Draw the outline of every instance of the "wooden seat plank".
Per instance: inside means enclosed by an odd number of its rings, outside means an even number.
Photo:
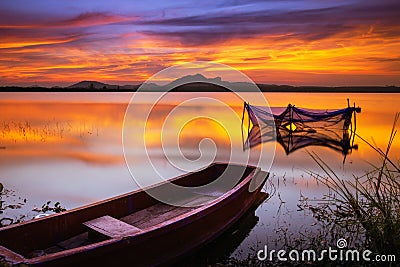
[[[120,219],[120,220],[125,222],[131,225],[133,225],[142,229],[148,228],[179,216],[192,210],[197,207],[190,207],[190,205],[196,206],[196,204],[202,204],[208,201],[211,201],[215,199],[215,197],[203,196],[195,196],[195,197],[181,201],[181,205],[189,205],[189,207],[174,206],[162,203],[158,203],[140,211],[131,214]]]
[[[116,238],[136,234],[142,230],[125,222],[121,221],[110,216],[107,215],[82,223],[86,226],[92,230],[99,233],[112,238]]]
[[[168,220],[183,214],[191,210],[191,208],[179,207],[172,206],[160,203],[152,206],[147,209],[134,213],[125,217],[121,218],[121,220],[135,226],[139,227],[143,229],[153,226],[157,224]]]

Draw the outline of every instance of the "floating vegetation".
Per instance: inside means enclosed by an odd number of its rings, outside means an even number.
[[[17,197],[14,191],[9,189],[6,189],[2,183],[0,183],[0,228],[8,225],[15,224],[35,218],[26,214],[20,214],[14,217],[4,216],[7,210],[14,210],[21,209],[27,202],[27,198]],[[55,213],[59,213],[67,210],[62,206],[60,202],[56,202],[52,206],[50,201],[45,202],[40,208],[35,207],[31,210],[38,213],[49,213],[47,212]]]
[[[55,213],[59,213],[67,210],[66,209],[66,208],[61,206],[60,202],[56,202],[53,206],[49,205],[51,204],[51,201],[47,201],[45,204],[44,203],[40,209],[36,207],[33,210],[33,211],[46,213],[46,212],[50,211]]]
[[[2,183],[0,183],[0,215],[2,215],[0,218],[0,227],[6,226],[12,224],[21,222],[27,217],[24,215],[20,215],[20,216],[16,218],[4,217],[3,214],[8,210],[13,210],[22,208],[25,204],[26,204],[27,200],[20,197],[17,198],[17,201],[12,201],[12,203],[9,201],[4,200],[10,197],[15,197],[14,191],[10,190],[11,189],[6,189]]]

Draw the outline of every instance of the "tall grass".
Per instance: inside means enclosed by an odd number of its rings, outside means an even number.
[[[388,144],[384,151],[361,137],[358,137],[376,151],[381,160],[379,165],[372,165],[371,170],[362,176],[355,176],[342,179],[337,174],[317,153],[309,152],[310,156],[322,170],[322,174],[312,171],[306,171],[329,190],[319,200],[311,200],[305,196],[301,195],[298,207],[302,210],[307,209],[318,222],[317,229],[307,229],[302,233],[291,233],[286,229],[281,230],[282,236],[279,242],[286,251],[293,250],[311,249],[318,251],[329,246],[336,248],[336,241],[340,238],[346,238],[349,248],[361,251],[368,249],[376,255],[396,255],[397,262],[385,262],[382,266],[396,266],[400,255],[400,165],[388,156],[397,134],[396,127],[400,116],[398,112],[395,117]],[[229,258],[225,263],[230,266],[365,266],[381,266],[375,262],[356,262],[352,261],[346,262],[324,260],[320,262],[307,262],[285,261],[263,262],[258,260],[256,254],[251,253],[246,259]]]
[[[325,161],[320,158],[317,154],[309,152],[310,155],[323,171],[325,175],[321,175],[314,172],[308,172],[329,189],[329,193],[324,198],[318,205],[308,205],[308,207],[319,221],[324,221],[348,230],[349,234],[363,235],[363,246],[377,254],[394,254],[399,259],[400,247],[400,170],[399,165],[389,158],[389,152],[393,144],[397,132],[396,125],[399,119],[399,112],[395,117],[392,129],[387,147],[385,151],[380,149],[363,139],[364,141],[376,151],[381,158],[381,164],[377,166],[371,164],[372,170],[363,176],[359,177],[353,176],[353,180],[344,180],[338,177]]]

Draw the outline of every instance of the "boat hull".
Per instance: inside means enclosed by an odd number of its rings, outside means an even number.
[[[266,177],[266,173],[260,172],[258,168],[253,168],[237,186],[212,202],[157,225],[141,234],[109,239],[82,247],[72,249],[58,253],[51,254],[29,259],[25,258],[15,259],[13,263],[23,263],[29,266],[110,266],[126,264],[137,266],[149,266],[168,265],[212,241],[220,235],[241,218],[254,204],[265,181],[262,177],[257,187],[250,190],[250,184],[261,176]],[[111,213],[108,211],[104,212],[96,211],[94,215],[99,216]],[[129,197],[125,196],[127,201],[122,201],[129,205]],[[135,192],[142,198],[148,198],[145,196],[140,196],[141,192]],[[84,219],[90,219],[95,216],[91,215]],[[143,201],[152,201],[147,199]]]

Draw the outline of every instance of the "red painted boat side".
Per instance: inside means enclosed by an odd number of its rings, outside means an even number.
[[[16,254],[14,263],[23,263],[30,266],[72,266],[78,264],[82,266],[104,266],[113,264],[132,263],[136,266],[151,266],[172,261],[208,243],[225,231],[241,217],[253,204],[265,181],[261,181],[260,185],[255,191],[249,190],[250,183],[255,181],[259,175],[267,176],[257,168],[250,166],[246,166],[246,176],[234,188],[215,200],[181,215],[153,226],[133,235],[106,240],[88,245],[29,259],[19,255],[25,253],[34,246],[45,247],[74,234],[85,231],[81,223],[107,214],[116,218],[121,218],[158,202],[141,189],[133,192],[60,214],[0,229],[0,244],[7,249],[8,259],[12,258],[12,251]],[[178,177],[172,180],[177,184],[197,186],[208,182],[209,177],[219,168],[227,168],[227,164],[212,164],[206,169]],[[43,240],[33,240],[35,234],[34,230],[43,236]],[[22,240],[26,240],[27,244],[21,245]],[[0,257],[4,254],[0,248]],[[237,165],[239,169],[245,167]],[[43,233],[47,229],[53,229]],[[21,235],[22,239],[16,237]]]

